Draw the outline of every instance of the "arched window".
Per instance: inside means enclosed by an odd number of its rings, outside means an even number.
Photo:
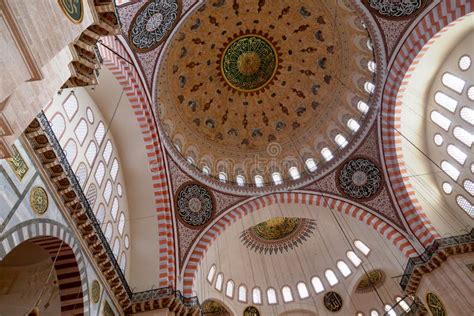
[[[119,202],[117,197],[114,197],[113,200],[111,210],[110,209],[111,216],[114,222],[116,222],[115,221],[117,217],[119,206]]]
[[[347,257],[355,267],[358,267],[361,263],[362,262],[360,258],[352,251],[348,251],[346,254]]]
[[[316,161],[312,158],[308,158],[305,162],[305,164],[307,168],[310,172],[314,172],[317,168],[317,166]]]
[[[284,286],[281,291],[282,293],[283,300],[285,303],[294,301],[293,300],[293,297],[291,289],[289,286]]]
[[[300,282],[297,284],[297,288],[299,296],[302,299],[309,297],[309,293],[306,284],[304,282]]]
[[[273,182],[277,185],[282,184],[283,182],[281,174],[278,172],[274,172],[272,175]]]
[[[330,149],[326,147],[321,150],[321,154],[326,161],[330,161],[333,157],[333,155]]]
[[[360,128],[360,124],[352,118],[348,120],[347,123],[348,128],[353,132],[355,132]]]
[[[366,256],[369,254],[370,250],[370,248],[361,241],[359,240],[355,240],[354,242],[354,246]]]
[[[124,271],[125,273],[126,265],[126,256],[125,252],[122,252],[119,265],[123,273]]]
[[[370,39],[368,39],[366,45],[367,43],[367,47],[371,52],[373,49],[373,47],[371,42]]]
[[[103,162],[101,161],[100,161],[95,172],[94,176],[98,186],[100,187],[104,178],[105,172],[105,166]]]
[[[370,71],[374,73],[375,73],[376,69],[376,63],[373,61],[369,61],[367,65],[367,66],[369,70]]]
[[[76,157],[77,153],[77,146],[74,140],[70,139],[66,144],[63,149],[67,160],[71,166],[74,161]]]
[[[449,119],[444,115],[437,111],[432,111],[431,114],[431,120],[440,127],[446,131],[448,131],[451,124],[451,120]]]
[[[100,145],[105,135],[105,126],[102,121],[100,121],[95,131],[94,136],[96,140],[100,147]]]
[[[236,181],[239,186],[244,186],[245,184],[245,180],[244,176],[241,175],[237,175],[236,177]]]
[[[456,126],[453,130],[453,134],[455,137],[457,139],[465,145],[470,148],[471,147],[474,140],[474,136],[463,128],[458,126]]]
[[[316,293],[320,293],[324,291],[324,287],[320,279],[321,278],[314,276],[316,277],[312,277],[311,281],[313,288]]]
[[[289,169],[289,173],[293,180],[296,180],[300,178],[300,174],[298,168],[294,166],[290,168]]]
[[[91,183],[88,188],[86,194],[86,198],[91,208],[93,208],[94,207],[97,196],[97,188],[95,184],[93,183]]]
[[[208,282],[212,284],[216,271],[216,266],[213,264],[210,269],[208,273],[207,278]]]
[[[87,161],[89,165],[92,165],[97,153],[97,148],[96,144],[92,141],[91,140],[86,150],[85,156]]]
[[[262,295],[260,288],[256,287],[252,289],[252,300],[254,304],[262,304],[262,300],[261,293]]]
[[[78,110],[78,104],[76,96],[71,92],[63,104],[63,107],[66,113],[67,118],[68,118],[70,122],[71,120],[77,112]]]
[[[390,305],[386,304],[384,307],[385,313],[386,311],[385,315],[390,316],[397,316],[396,312],[394,311]]]
[[[232,280],[228,280],[226,284],[226,286],[225,295],[230,298],[233,298],[234,292],[234,282]]]
[[[209,175],[210,173],[211,172],[209,167],[207,166],[203,166],[202,171],[204,174]]]
[[[471,125],[474,125],[474,110],[467,107],[463,107],[460,112],[460,115],[462,119]]]
[[[448,154],[458,162],[461,166],[464,165],[465,162],[467,157],[467,154],[466,154],[456,146],[452,144],[451,144],[447,146],[447,150]]]
[[[238,301],[246,303],[247,301],[247,290],[246,286],[242,284],[242,285],[239,286],[238,291]]]
[[[107,180],[103,194],[103,196],[107,204],[110,202],[111,195],[112,191],[112,184],[110,180]]]
[[[277,300],[276,291],[272,288],[268,288],[267,291],[267,298],[268,304],[277,304]]]
[[[365,82],[364,86],[364,90],[369,93],[372,94],[374,93],[375,89],[375,85],[373,83],[369,82]]]
[[[342,148],[344,148],[348,143],[347,139],[342,135],[341,134],[337,134],[335,138],[335,142]]]
[[[223,274],[221,273],[220,272],[217,276],[215,286],[216,290],[221,291],[222,291],[223,285]]]
[[[456,201],[459,207],[465,211],[466,213],[472,217],[474,217],[474,204],[472,204],[464,197],[460,195],[459,194],[456,198]]]
[[[472,196],[474,196],[474,182],[470,180],[465,180],[463,184],[463,186],[468,193]]]
[[[103,204],[100,204],[97,211],[96,216],[97,222],[100,224],[102,224],[104,220],[105,216],[105,208]]]
[[[121,237],[123,234],[123,233],[125,225],[125,216],[123,212],[122,211],[119,217],[118,227],[118,231]]]
[[[442,76],[442,81],[443,85],[456,92],[460,94],[463,90],[466,82],[462,79],[450,73],[444,73]]]
[[[411,310],[408,304],[400,297],[396,297],[396,300],[398,304],[404,311],[405,312],[410,312]]]
[[[110,139],[107,140],[103,153],[103,156],[104,160],[106,163],[108,165],[113,152],[113,148],[112,143]]]
[[[122,193],[123,188],[122,190],[122,186],[119,182],[117,185],[117,192],[120,198],[121,196],[122,198],[123,191]]]
[[[371,316],[379,316],[379,313],[375,310],[371,310],[370,315]]]
[[[257,175],[254,177],[255,185],[258,187],[262,187],[264,184],[264,180],[262,176],[261,175]]]
[[[111,222],[108,222],[105,229],[104,234],[105,237],[109,243],[110,243],[112,236],[113,230]]]
[[[438,105],[440,105],[447,110],[453,113],[454,113],[458,104],[458,102],[456,99],[452,98],[444,93],[440,91],[436,92],[434,97],[435,101]]]
[[[83,189],[87,178],[87,169],[86,165],[82,162],[81,162],[78,167],[75,173],[80,186],[81,186]]]
[[[86,115],[88,120],[90,124],[93,124],[94,122],[94,116],[93,112],[89,106],[86,110]]]
[[[114,241],[113,248],[113,253],[116,258],[118,258],[118,256],[120,252],[120,241],[118,237],[116,237]]]
[[[113,180],[114,182],[116,179],[118,174],[119,168],[119,164],[117,158],[114,158],[111,169],[110,173]]]
[[[192,165],[194,164],[194,159],[190,156],[188,156],[187,159],[188,163]]]
[[[450,163],[446,161],[442,161],[441,163],[441,167],[443,171],[455,181],[457,181],[459,177],[460,173],[460,171]]]
[[[227,177],[226,173],[222,172],[219,172],[219,176],[218,174],[219,179],[221,182],[225,182],[227,181]]]
[[[63,135],[65,128],[65,122],[64,117],[60,114],[58,113],[54,115],[50,121],[50,124],[53,131],[57,139],[61,139]]]
[[[366,114],[368,112],[369,108],[369,107],[366,103],[362,101],[358,101],[357,105],[357,109],[363,114]]]
[[[338,269],[344,277],[345,277],[349,276],[352,272],[348,266],[344,261],[338,261],[337,263],[337,267]]]
[[[130,248],[129,247],[129,236],[127,235],[125,235],[124,240],[124,244],[126,249]]]
[[[88,132],[88,128],[87,123],[85,120],[86,119],[81,119],[77,125],[74,131],[75,134],[78,141],[80,145],[82,145],[86,137]]]
[[[325,272],[325,276],[327,280],[331,287],[337,284],[338,282],[338,280],[335,274],[331,269],[327,269]]]

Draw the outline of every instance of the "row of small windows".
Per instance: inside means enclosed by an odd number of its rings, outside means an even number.
[[[396,298],[396,305],[401,307],[400,308],[402,312],[403,310],[403,315],[405,315],[405,313],[410,313],[411,309],[407,302],[402,298],[398,296]],[[385,313],[382,315],[391,316],[397,316],[396,312],[391,305],[385,303],[384,308]],[[378,311],[374,309],[375,310],[371,310],[369,315],[372,316],[378,316],[380,315]],[[363,316],[365,315],[361,312],[357,312],[355,316]]]
[[[334,139],[336,143],[339,147],[343,148],[349,144],[346,137],[341,134],[337,134]],[[334,158],[332,151],[328,147],[324,147],[321,151],[321,155],[325,161],[329,161]],[[308,158],[305,162],[305,166],[310,172],[314,172],[317,168],[317,164],[314,158]],[[360,127],[359,123],[355,120],[350,118],[347,123],[348,128],[353,132],[356,132]],[[277,185],[283,183],[283,179],[281,173],[277,172],[273,172],[272,177],[273,183]],[[291,167],[288,171],[292,179],[296,180],[300,178],[300,173],[297,167]],[[255,185],[258,187],[262,187],[264,184],[264,178],[260,175],[256,175],[254,178]],[[240,186],[244,186],[246,182],[244,175],[236,175],[236,183]],[[220,172],[218,175],[219,180],[222,182],[226,182],[228,178],[226,172]],[[204,174],[208,175],[212,172],[208,166],[204,166],[202,170]],[[192,157],[188,157],[187,160],[190,164],[194,164],[194,160]],[[368,106],[360,100],[366,107],[368,111]]]
[[[218,273],[216,279],[215,277],[217,271],[216,265],[212,265],[207,276],[207,281],[212,284],[215,278],[215,283],[214,286],[216,290],[221,291],[223,290],[224,282],[224,277],[222,273]],[[338,260],[336,264],[338,270],[344,278],[353,273],[348,264],[342,260]],[[296,287],[298,295],[301,299],[309,298],[310,294],[307,285],[302,281],[297,283]],[[315,276],[311,278],[311,284],[316,294],[322,293],[325,289],[320,277]],[[326,280],[331,287],[339,283],[339,280],[332,269],[326,269],[324,273]],[[294,301],[292,289],[288,286],[283,286],[281,292],[283,302],[286,303]],[[277,304],[278,302],[276,289],[269,287],[266,291],[267,304]],[[262,290],[258,287],[254,287],[251,292],[252,300],[253,304],[262,304]],[[358,268],[362,261],[354,251],[349,251],[345,254],[354,267]],[[238,288],[237,295],[238,301],[247,303],[247,287],[242,283]],[[225,295],[230,298],[234,297],[235,284],[233,280],[227,280],[225,288]],[[361,241],[359,240],[354,241],[354,246],[362,253],[366,256],[370,253],[370,248]]]
[[[439,110],[433,110],[430,114],[430,120],[445,132],[449,132],[451,127],[454,126],[451,131],[454,138],[448,136],[446,142],[444,136],[440,133],[436,133],[433,137],[434,144],[440,147],[444,146],[451,161],[446,160],[442,160],[440,164],[441,169],[454,181],[458,183],[462,170],[466,168],[466,162],[470,156],[468,155],[474,141],[474,136],[467,129],[466,123],[471,126],[474,126],[474,109],[470,106],[463,106],[458,110],[460,103],[458,99],[466,89],[467,102],[474,101],[474,86],[466,87],[466,81],[458,76],[446,71],[441,77],[441,82],[447,91],[437,91],[434,95],[435,104],[442,108]],[[472,217],[474,217],[474,206],[464,195],[456,195],[455,200],[459,207]],[[462,55],[458,61],[458,66],[461,71],[467,71],[471,66],[471,58],[467,55]],[[473,196],[473,182],[469,179],[465,179],[461,184],[467,193]],[[453,191],[453,187],[450,182],[444,181],[441,186],[444,193],[450,195]],[[471,163],[471,173],[473,173],[473,163]],[[457,120],[460,116],[461,121]]]

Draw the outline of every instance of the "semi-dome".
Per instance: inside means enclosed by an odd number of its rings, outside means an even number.
[[[243,187],[282,184],[301,178],[306,173],[312,176],[319,174],[320,166],[337,155],[337,151],[348,144],[358,127],[363,124],[363,116],[367,111],[367,104],[374,87],[372,83],[374,73],[366,66],[373,58],[368,33],[354,11],[334,1],[301,1],[296,4],[277,2],[264,6],[254,1],[240,2],[236,6],[230,1],[218,1],[204,4],[189,15],[174,33],[161,59],[156,82],[156,102],[161,128],[168,139],[168,149],[182,162],[186,161],[198,168],[189,168],[205,174],[204,181],[234,183]],[[352,117],[356,127],[347,124]],[[358,100],[366,105],[361,109]]]

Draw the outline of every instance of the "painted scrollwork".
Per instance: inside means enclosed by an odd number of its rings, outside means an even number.
[[[368,198],[375,194],[381,186],[382,180],[380,171],[374,163],[367,159],[362,158],[358,158],[349,161],[344,165],[339,174],[339,184],[342,190],[348,195],[353,198],[360,199]]]
[[[392,17],[402,17],[407,16],[412,14],[421,7],[422,0],[400,0],[396,1],[390,0],[368,0],[369,4],[372,8],[376,10],[382,15]]]

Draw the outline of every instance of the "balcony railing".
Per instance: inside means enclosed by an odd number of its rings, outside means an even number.
[[[400,283],[401,288],[405,290],[408,284],[412,274],[415,268],[420,265],[427,263],[435,254],[444,249],[449,247],[472,243],[474,242],[474,228],[468,233],[463,235],[453,236],[437,239],[433,243],[430,247],[428,247],[421,255],[409,259]]]
[[[37,118],[49,141],[54,151],[74,190],[86,212],[87,216],[91,222],[93,227],[111,262],[132,303],[145,301],[155,299],[159,299],[173,296],[180,299],[186,307],[196,307],[200,308],[198,297],[184,297],[181,292],[169,287],[160,288],[139,292],[133,293],[129,286],[127,281],[107,240],[83,191],[81,186],[67,159],[62,147],[56,137],[48,120],[43,112],[39,112]]]

